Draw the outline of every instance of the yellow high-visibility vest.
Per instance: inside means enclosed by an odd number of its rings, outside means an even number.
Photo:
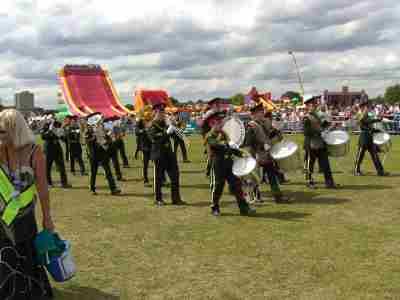
[[[31,204],[37,191],[36,184],[32,184],[28,189],[14,197],[16,193],[14,186],[2,168],[0,166],[0,193],[1,199],[5,204],[5,208],[0,214],[2,214],[1,218],[4,222],[8,226],[14,221],[20,210],[26,207]]]

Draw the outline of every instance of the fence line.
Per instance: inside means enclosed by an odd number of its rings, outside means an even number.
[[[299,133],[303,132],[303,122],[299,121],[283,121],[279,122],[274,122],[275,126],[281,129],[283,133],[292,134]],[[331,124],[333,128],[342,129],[354,133],[359,133],[360,129],[357,123],[357,121],[353,120],[347,120],[345,121],[332,121]],[[378,123],[382,125],[376,125],[376,129],[383,129],[391,134],[400,134],[400,121],[387,121],[389,122]]]

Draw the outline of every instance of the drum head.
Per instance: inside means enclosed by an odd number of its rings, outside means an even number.
[[[290,156],[294,154],[298,149],[298,145],[296,143],[289,141],[285,141],[280,142],[272,147],[271,151],[271,155],[274,159],[279,160]]]
[[[232,169],[233,174],[236,176],[241,177],[249,174],[255,169],[257,164],[256,160],[252,157],[244,157],[236,160],[234,162]]]
[[[235,143],[236,145],[241,146],[243,143],[245,139],[245,128],[242,121],[239,119],[234,117],[230,117],[225,120],[223,127],[223,130],[228,136],[231,142]]]
[[[347,132],[340,130],[333,130],[335,131],[331,131],[325,134],[324,137],[325,142],[329,145],[339,145],[346,144],[349,140],[350,138]]]
[[[391,138],[389,133],[384,132],[380,132],[382,133],[375,133],[373,136],[373,143],[377,145],[382,145],[390,141]]]

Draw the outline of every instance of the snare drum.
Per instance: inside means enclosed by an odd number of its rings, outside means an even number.
[[[378,132],[380,133],[375,133],[373,136],[373,142],[378,148],[380,153],[387,153],[390,151],[391,147],[391,135],[385,132]]]
[[[272,157],[277,163],[279,167],[282,171],[288,172],[297,170],[302,168],[302,160],[301,160],[299,148],[297,144],[290,141],[284,140],[272,146],[270,153]]]
[[[342,157],[346,155],[349,151],[350,143],[350,138],[349,134],[345,131],[341,130],[332,130],[334,131],[325,132],[327,133],[323,134],[323,138],[327,145],[328,151],[329,156],[336,157]]]
[[[244,157],[236,159],[233,164],[232,171],[234,175],[244,180],[250,179],[251,180],[255,180],[253,181],[259,182],[259,180],[257,172],[257,164],[256,160],[252,157],[250,156],[246,156],[248,157]]]

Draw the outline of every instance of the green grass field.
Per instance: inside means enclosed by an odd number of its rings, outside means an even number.
[[[282,191],[291,196],[293,203],[285,205],[273,204],[268,186],[262,186],[265,203],[257,205],[257,217],[241,217],[233,197],[226,191],[222,200],[222,217],[216,218],[210,215],[208,181],[203,170],[205,165],[200,137],[191,136],[190,164],[181,164],[181,193],[188,206],[180,207],[169,205],[159,208],[154,206],[152,188],[144,188],[141,178],[141,161],[129,161],[133,167],[123,170],[127,181],[122,183],[123,196],[110,196],[103,176],[98,177],[98,196],[91,196],[88,187],[88,177],[68,175],[73,186],[71,190],[56,188],[51,190],[53,216],[59,233],[72,242],[73,252],[79,272],[73,280],[63,284],[54,284],[57,299],[73,300],[136,299],[351,299],[400,299],[400,203],[399,173],[400,139],[394,136],[392,151],[385,160],[385,168],[393,175],[386,178],[376,176],[368,154],[363,166],[365,177],[355,177],[351,174],[357,139],[352,142],[352,152],[346,158],[331,160],[336,181],[344,186],[336,191],[323,189],[322,175],[316,176],[320,188],[316,190],[306,189],[302,173],[289,174],[290,183],[282,186]],[[129,137],[129,153],[134,151],[133,137]],[[169,190],[165,189],[165,201],[170,203]],[[301,142],[301,136],[291,136],[287,138]],[[52,178],[59,180],[58,175],[54,170]]]

